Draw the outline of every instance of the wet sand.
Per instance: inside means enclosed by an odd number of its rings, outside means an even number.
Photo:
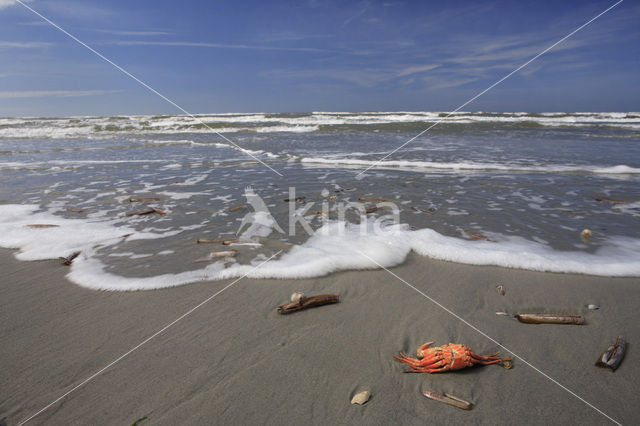
[[[611,421],[517,358],[511,371],[495,365],[443,374],[401,374],[405,367],[390,356],[401,350],[414,355],[417,346],[432,339],[437,345],[462,342],[481,355],[497,352],[497,345],[385,271],[346,271],[310,281],[243,279],[33,419],[29,424],[129,424],[147,415],[146,424],[426,424],[607,424]],[[405,263],[391,270],[619,422],[633,425],[640,417],[640,363],[638,359],[640,280],[636,278],[608,278],[471,266],[431,260],[412,254]],[[10,250],[0,249],[0,324],[3,348],[0,352],[0,424],[17,425],[232,281],[204,282],[170,289],[124,293],[93,291],[75,285],[64,279],[68,268],[56,261],[18,262]],[[294,292],[340,294],[341,303],[281,316],[274,310]],[[522,324],[495,311],[514,313],[542,312],[584,315],[584,326]],[[629,341],[625,360],[615,373],[593,366],[600,353],[622,333]],[[472,411],[464,411],[424,398],[422,389],[452,393],[475,403]],[[370,390],[373,398],[363,406],[350,405],[351,396],[361,390]],[[506,296],[499,296],[495,287],[499,283],[505,286]],[[588,311],[586,304],[600,304],[600,310]]]

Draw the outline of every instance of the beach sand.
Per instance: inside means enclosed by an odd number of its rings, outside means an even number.
[[[495,365],[442,374],[402,374],[406,367],[391,356],[401,350],[414,356],[417,346],[427,341],[463,343],[479,354],[491,354],[500,347],[384,270],[343,272],[311,280],[241,280],[33,419],[29,424],[129,424],[147,415],[146,424],[519,424],[609,424],[610,420],[516,357],[511,371]],[[636,278],[608,278],[471,266],[432,260],[411,254],[405,263],[392,271],[614,419],[629,425],[640,420],[640,364],[638,356],[640,280]],[[2,341],[0,356],[0,419],[8,425],[18,424],[59,397],[231,282],[205,282],[168,289],[139,292],[103,292],[84,289],[64,279],[68,268],[55,261],[21,262],[14,259],[12,250],[1,249],[0,322]],[[276,307],[286,302],[294,290],[312,294],[339,293],[342,302],[287,315],[276,314]],[[494,312],[519,313],[542,312],[584,315],[585,325],[528,325]],[[597,358],[620,333],[628,339],[627,356],[616,373],[593,366]],[[452,393],[474,403],[472,411],[465,411],[424,398],[423,389]],[[364,406],[350,405],[351,396],[362,390],[371,390],[372,398]],[[506,296],[497,295],[496,284],[504,284]],[[586,304],[600,304],[600,310],[588,311]],[[169,261],[182,262],[178,255]]]

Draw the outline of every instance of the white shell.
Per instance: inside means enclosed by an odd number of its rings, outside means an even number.
[[[587,306],[589,310],[598,310],[599,308],[599,306],[594,304],[590,304]]]
[[[589,229],[586,229],[582,230],[580,235],[583,242],[587,242],[591,239],[592,235],[593,235],[591,230]]]
[[[300,292],[294,292],[291,296],[290,298],[291,302],[297,302],[302,298],[304,297],[304,293]]]
[[[357,404],[361,405],[365,403],[370,399],[371,393],[368,391],[362,391],[364,392],[360,392],[353,396],[352,401],[351,399],[351,404]]]

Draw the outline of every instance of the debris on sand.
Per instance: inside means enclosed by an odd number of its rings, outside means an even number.
[[[500,284],[496,286],[497,289],[499,294],[502,296],[505,296],[505,290],[503,285]]]
[[[428,398],[453,406],[465,410],[471,410],[473,404],[460,398],[448,393],[445,393],[444,396],[428,390],[423,391],[423,395]]]
[[[229,211],[232,212],[240,211],[246,208],[246,206],[244,205],[238,205],[240,206],[236,206],[229,208]]]
[[[59,227],[59,225],[49,224],[27,224],[29,225],[25,225],[25,227],[33,229],[41,229],[50,228]]]
[[[517,320],[523,323],[536,324],[571,324],[580,325],[584,324],[584,317],[577,315],[566,315],[544,314],[518,314],[514,316]]]
[[[206,238],[201,238],[197,239],[197,241],[198,244],[212,243],[222,243],[227,240],[223,238],[208,239]]]
[[[625,355],[626,343],[623,336],[618,336],[616,342],[608,347],[606,351],[601,355],[595,365],[599,367],[610,368],[613,372],[618,368],[622,361]]]
[[[300,298],[297,302],[293,302],[282,305],[277,308],[277,312],[281,314],[286,314],[300,310],[323,305],[337,303],[339,302],[339,296],[330,294],[321,295],[308,297],[304,297]]]
[[[199,259],[195,261],[197,263],[208,262],[216,259],[230,257],[234,256],[238,252],[235,250],[227,250],[225,251],[213,252],[208,256],[202,259]]]
[[[351,404],[355,404],[362,405],[366,403],[370,398],[371,394],[369,391],[365,391],[355,394],[351,400]]]
[[[59,258],[62,262],[63,266],[64,265],[70,266],[74,259],[80,255],[81,253],[81,251],[77,251],[66,257],[59,257]]]
[[[304,293],[300,292],[295,292],[291,295],[290,300],[292,302],[297,303],[304,297]]]
[[[589,242],[592,237],[593,234],[591,230],[589,229],[583,229],[581,232],[580,237],[581,235],[581,240],[585,243]]]

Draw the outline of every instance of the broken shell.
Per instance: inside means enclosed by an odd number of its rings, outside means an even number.
[[[360,392],[355,395],[354,396],[351,401],[351,404],[357,404],[362,405],[366,403],[369,399],[371,395],[369,391],[362,391],[364,392]]]
[[[290,298],[291,302],[298,302],[304,297],[304,293],[300,292],[294,292],[291,296]]]
[[[507,360],[504,361],[503,360],[501,364],[503,368],[507,369],[511,369],[513,365],[512,362],[513,361]]]
[[[500,284],[496,286],[497,289],[499,294],[502,296],[506,295],[505,294],[505,291],[504,286]]]
[[[587,242],[591,239],[592,235],[593,235],[591,230],[589,229],[586,229],[582,230],[580,235],[583,242]]]
[[[593,304],[589,304],[588,306],[587,304],[587,308],[590,310],[598,310],[600,307],[597,305]]]

